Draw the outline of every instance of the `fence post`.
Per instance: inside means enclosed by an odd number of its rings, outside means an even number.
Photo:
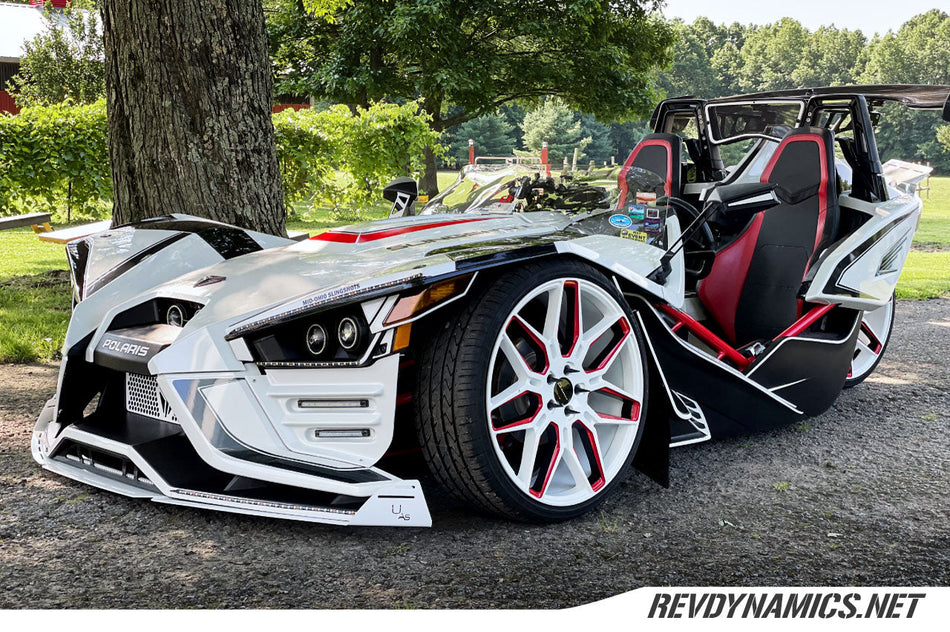
[[[548,142],[542,142],[541,157],[542,165],[544,165],[545,169],[547,175],[550,176],[551,172],[550,167],[548,160]]]
[[[473,139],[468,139],[468,145],[469,165],[473,165],[475,162],[474,143]]]

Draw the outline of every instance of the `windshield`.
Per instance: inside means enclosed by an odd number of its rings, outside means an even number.
[[[710,140],[716,144],[727,143],[749,138],[765,138],[780,140],[790,128],[796,127],[804,109],[804,103],[797,101],[773,102],[749,102],[711,104],[707,106],[707,114],[710,125]]]
[[[419,215],[475,213],[496,213],[505,214],[538,211],[586,212],[610,208],[617,200],[617,169],[602,169],[553,177],[548,175],[543,165],[532,166],[515,164],[497,165],[479,165],[465,166],[455,183],[425,205]]]

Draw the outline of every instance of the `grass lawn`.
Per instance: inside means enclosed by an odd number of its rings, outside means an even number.
[[[950,247],[950,177],[932,177],[930,181],[931,191],[921,193],[924,204],[924,208],[920,225],[914,239],[915,243],[923,245]]]
[[[71,298],[67,275],[67,265],[63,246],[41,242],[29,228],[0,231],[0,362],[26,362],[57,359],[68,322]],[[950,176],[931,179],[930,199],[924,198],[924,213],[915,242],[924,248],[910,253],[897,289],[897,297],[904,299],[923,299],[950,295]],[[303,217],[288,222],[288,230],[318,233],[330,228],[354,222],[336,217],[328,210],[312,210],[301,207],[299,214]],[[381,219],[388,216],[388,205],[381,204],[363,214],[366,219]],[[444,171],[439,173],[439,187],[443,189],[455,180],[456,172]]]

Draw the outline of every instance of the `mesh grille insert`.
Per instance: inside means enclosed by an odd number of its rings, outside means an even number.
[[[169,403],[161,393],[155,376],[142,375],[126,373],[126,408],[129,412],[172,423],[178,423],[177,417],[173,412]]]

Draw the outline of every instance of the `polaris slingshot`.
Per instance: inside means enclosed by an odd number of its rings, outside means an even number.
[[[392,218],[326,232],[302,243],[186,216],[167,216],[115,228],[67,245],[76,304],[66,338],[57,394],[44,406],[32,438],[32,455],[47,470],[120,494],[178,505],[335,524],[428,526],[431,517],[419,481],[395,475],[400,452],[420,451],[438,483],[478,508],[517,519],[554,522],[580,515],[600,503],[634,466],[662,484],[667,481],[669,448],[784,425],[826,411],[844,387],[857,384],[873,371],[887,346],[894,315],[893,293],[922,210],[915,189],[921,172],[901,163],[889,177],[878,158],[873,129],[885,102],[940,111],[950,121],[949,86],[857,86],[754,94],[711,100],[680,98],[659,103],[652,129],[613,177],[575,174],[559,178],[521,164],[467,167],[455,185],[425,205],[417,202],[415,183],[404,179],[387,186]]]

